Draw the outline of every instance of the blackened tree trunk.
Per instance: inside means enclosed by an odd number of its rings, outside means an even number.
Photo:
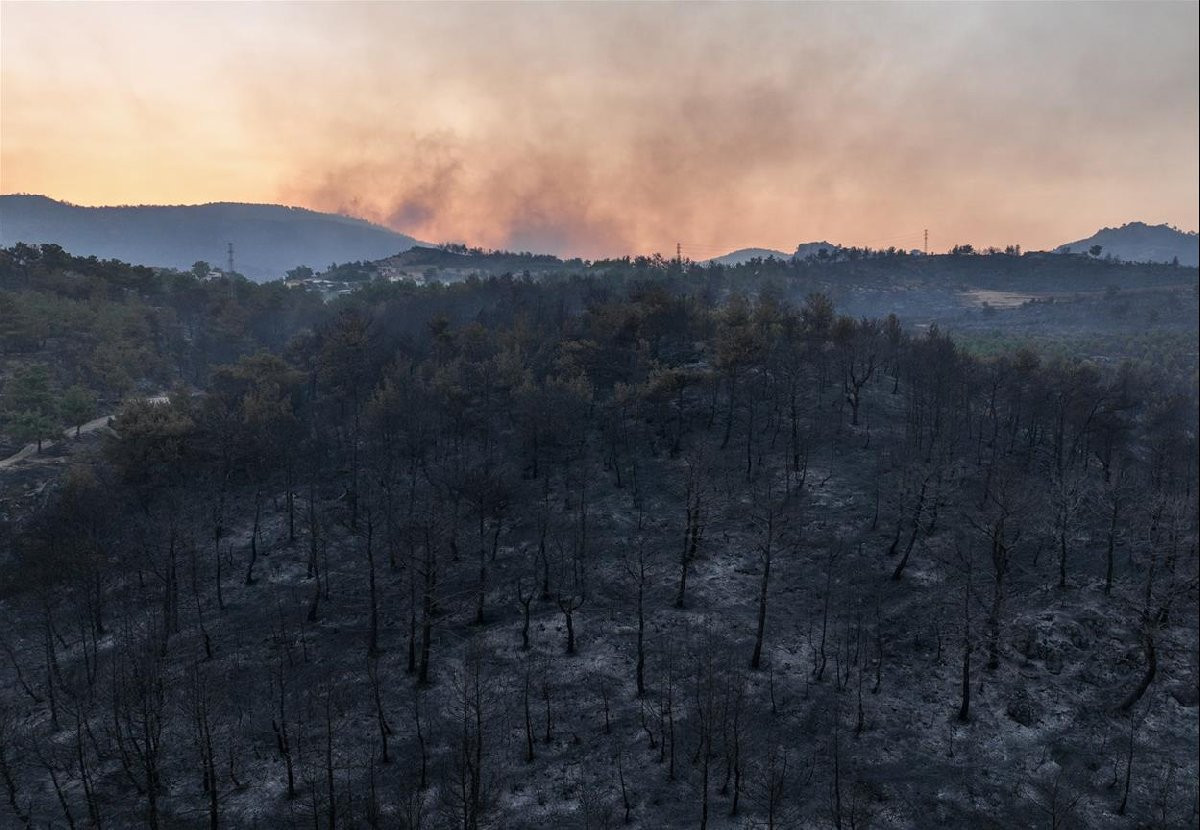
[[[969,720],[970,704],[971,655],[972,649],[970,618],[970,593],[971,571],[968,558],[968,565],[964,585],[964,593],[963,608],[964,612],[963,625],[963,643],[961,687],[961,699],[958,720],[965,723]]]
[[[927,476],[922,483],[912,516],[910,534],[902,557],[895,569],[891,578],[896,581],[900,580],[916,541],[920,528],[920,521],[924,505],[929,477]]]
[[[766,536],[762,549],[763,572],[760,585],[756,635],[755,643],[750,662],[750,668],[757,671],[760,667],[767,611],[774,527],[774,512],[768,512],[766,523]]]

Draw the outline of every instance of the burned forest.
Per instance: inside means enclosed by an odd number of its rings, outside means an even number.
[[[0,253],[0,338],[5,358],[6,454],[45,437],[32,462],[0,469],[0,825],[15,827],[561,828],[1195,827],[1198,817],[1196,368],[1010,348],[980,353],[945,328],[888,314],[848,316],[807,267],[755,263],[727,270],[668,260],[607,262],[604,272],[475,277],[453,284],[372,283],[329,303],[301,290],[74,258],[51,245]],[[1196,269],[1174,269],[1175,278],[1194,307]]]

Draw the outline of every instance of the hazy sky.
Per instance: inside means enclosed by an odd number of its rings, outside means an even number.
[[[424,239],[586,255],[683,249],[695,259],[749,245],[791,249],[802,240],[919,247],[923,227],[938,251],[958,242],[1045,247],[1134,219],[1194,229],[1198,223],[1198,3],[746,4],[24,3],[0,3],[0,192],[41,193],[81,204],[276,201],[362,216]]]

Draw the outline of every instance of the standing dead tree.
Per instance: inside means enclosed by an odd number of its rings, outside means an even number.
[[[1015,526],[1018,518],[1024,511],[1024,504],[1017,494],[1017,488],[1022,486],[1018,480],[1007,477],[997,483],[988,496],[988,503],[978,516],[967,516],[967,521],[986,541],[990,550],[990,560],[992,567],[992,597],[987,620],[988,671],[993,671],[999,667],[1005,603],[1008,588],[1007,579],[1012,563],[1012,553],[1021,536],[1021,529]]]
[[[706,514],[704,506],[704,497],[706,469],[700,454],[693,454],[688,458],[685,491],[685,522],[680,551],[680,575],[674,604],[676,608],[685,608],[688,577],[703,538],[706,524]]]

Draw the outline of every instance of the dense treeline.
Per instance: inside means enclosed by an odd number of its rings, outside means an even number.
[[[0,252],[0,354],[11,360],[39,358],[62,384],[81,383],[103,398],[119,398],[139,388],[156,388],[175,382],[203,384],[210,366],[235,360],[242,354],[259,349],[281,349],[293,332],[322,320],[322,302],[309,294],[287,290],[282,283],[259,285],[239,278],[204,281],[186,272],[165,271],[69,255],[54,245],[31,246],[20,244]]]
[[[8,527],[4,590],[0,779],[11,821],[28,826],[598,827],[982,825],[1185,826],[1197,820],[1197,627],[1196,400],[1188,380],[1017,353],[984,361],[967,355],[935,327],[911,334],[899,321],[848,318],[802,281],[756,283],[753,297],[731,288],[724,271],[664,261],[615,276],[472,280],[452,286],[371,285],[330,306],[271,288],[130,272],[128,294],[104,282],[115,302],[161,313],[186,289],[205,297],[186,308],[257,303],[234,338],[182,337],[169,381],[180,380],[168,403],[136,402],[124,407],[98,453],[82,453],[37,511]],[[10,261],[3,287],[20,298]]]
[[[370,303],[389,297],[440,309],[456,322],[505,301],[503,292],[519,303],[533,281],[519,267],[523,256],[491,252],[480,278],[453,285],[425,287],[415,298],[412,285],[373,284],[370,296],[346,298],[328,307],[313,293],[286,288],[281,282],[258,284],[237,277],[208,280],[194,274],[69,255],[56,245],[17,245],[0,251],[0,355],[8,364],[42,364],[58,392],[78,385],[100,400],[115,401],[135,391],[159,390],[178,382],[201,388],[212,366],[230,362],[259,349],[279,351],[292,336],[334,317],[340,304]],[[698,293],[711,301],[735,290],[754,297],[764,288],[795,299],[817,291],[873,315],[888,303],[875,301],[884,293],[910,289],[913,297],[928,298],[967,288],[1108,290],[1112,300],[1096,335],[1129,322],[1136,331],[1142,320],[1126,319],[1138,293],[1119,294],[1120,287],[1193,286],[1196,270],[1162,265],[1130,265],[1077,256],[996,254],[919,257],[892,250],[838,249],[832,257],[801,260],[753,260],[737,267],[707,266],[655,256],[591,262],[567,261],[550,270],[544,257],[526,257],[538,263],[537,283],[559,283],[554,298],[567,314],[580,310],[592,297],[623,291],[629,283],[653,281],[672,292]],[[1152,308],[1150,323],[1176,328],[1172,313],[1181,303]],[[914,309],[926,319],[945,309],[919,301]],[[512,270],[492,279],[485,275],[506,263]],[[1077,312],[1061,324],[1073,330],[1080,326]],[[1180,322],[1185,330],[1195,327],[1186,313]],[[363,270],[364,262],[343,266]]]

